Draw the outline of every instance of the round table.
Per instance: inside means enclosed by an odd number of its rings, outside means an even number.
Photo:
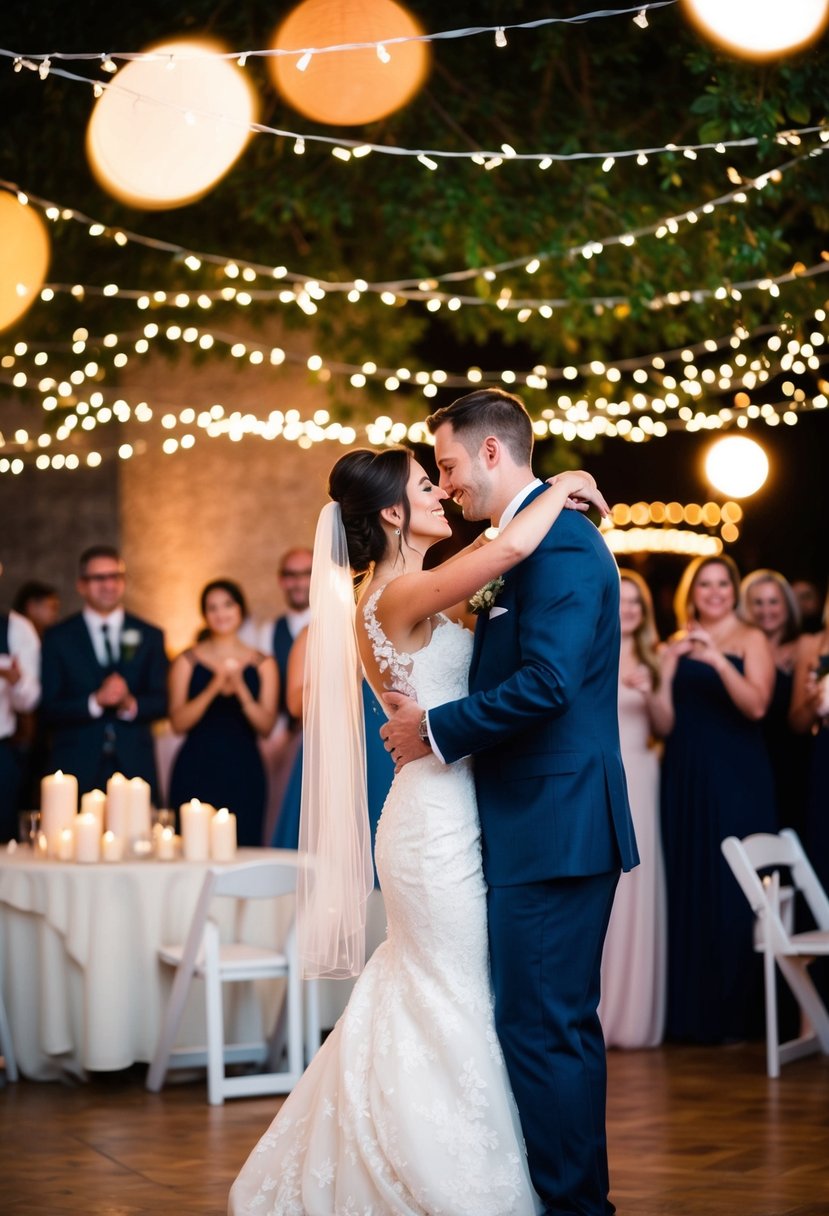
[[[86,1071],[113,1071],[152,1059],[172,979],[172,970],[158,962],[158,947],[183,942],[210,862],[144,860],[86,865],[36,858],[26,846],[0,853],[0,957],[3,992],[20,1072],[32,1079],[50,1080],[69,1073],[82,1078]],[[273,984],[231,985],[225,1012],[227,1033],[239,1041],[259,1041],[278,1007],[280,994]],[[253,900],[246,909],[245,936],[263,944],[285,933],[293,914],[293,896],[274,901]],[[182,1047],[205,1044],[203,991],[197,982],[190,992],[178,1042]],[[266,849],[239,849],[236,862],[294,857],[295,853]]]

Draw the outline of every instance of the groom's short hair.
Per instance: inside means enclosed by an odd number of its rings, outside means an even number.
[[[427,418],[427,425],[432,435],[445,423],[451,424],[454,434],[470,453],[476,453],[487,436],[494,435],[503,442],[514,462],[519,465],[530,465],[533,446],[533,432],[531,419],[522,401],[516,396],[498,388],[489,388],[474,391],[443,407]]]

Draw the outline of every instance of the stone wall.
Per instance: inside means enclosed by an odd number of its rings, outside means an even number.
[[[321,443],[304,450],[295,442],[246,436],[237,443],[224,436],[209,439],[198,426],[164,429],[161,419],[190,405],[198,411],[215,402],[265,418],[271,410],[298,409],[303,419],[332,404],[324,387],[312,382],[301,359],[312,347],[302,335],[290,334],[290,348],[299,358],[275,368],[267,364],[255,367],[230,358],[194,365],[185,357],[172,363],[160,357],[130,362],[119,391],[132,404],[146,400],[155,414],[149,423],[110,424],[78,439],[80,445],[96,446],[107,455],[99,468],[55,471],[28,468],[19,476],[0,475],[0,607],[7,607],[21,581],[33,576],[58,585],[67,612],[80,605],[74,589],[77,555],[88,545],[99,541],[121,545],[128,568],[127,605],[164,628],[171,654],[188,644],[200,623],[198,604],[201,588],[211,577],[226,576],[240,581],[254,616],[266,619],[282,609],[275,577],[280,553],[296,544],[312,545],[316,516],[324,500],[328,469],[344,449],[337,443]],[[0,428],[8,438],[24,416],[31,434],[38,433],[31,410],[5,402],[0,407]],[[168,455],[161,449],[165,437],[181,437],[187,430],[196,437],[194,447]],[[135,455],[123,461],[114,454],[121,442],[133,444]]]

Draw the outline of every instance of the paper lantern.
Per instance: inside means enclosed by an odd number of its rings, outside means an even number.
[[[123,201],[146,210],[182,206],[203,196],[230,169],[250,139],[249,126],[257,117],[257,97],[245,74],[233,61],[217,58],[224,49],[218,42],[202,39],[181,39],[147,48],[162,58],[132,61],[122,68],[95,105],[87,131],[87,155],[96,178],[105,190]]]
[[[825,26],[829,9],[829,0],[752,0],[683,0],[683,6],[689,18],[703,34],[737,56],[755,59],[766,59],[790,53],[815,39]]]
[[[359,125],[379,119],[405,105],[422,85],[430,62],[427,42],[409,42],[385,46],[384,40],[422,35],[423,30],[403,7],[392,0],[304,0],[278,28],[272,44],[274,49],[306,51],[329,46],[371,42],[384,44],[380,56],[375,45],[359,50],[312,54],[304,70],[298,70],[299,57],[284,55],[268,59],[275,85],[292,107],[313,120],[332,125]]]
[[[752,439],[734,436],[718,440],[709,450],[705,459],[705,470],[707,478],[714,487],[729,497],[742,498],[752,495],[765,483],[769,469],[768,457],[762,447]]]
[[[50,258],[50,241],[46,227],[39,213],[31,206],[22,204],[16,195],[0,191],[0,330],[6,329],[19,319],[37,298],[46,276]]]

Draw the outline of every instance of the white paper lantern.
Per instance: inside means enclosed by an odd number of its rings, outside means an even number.
[[[829,0],[759,0],[683,0],[684,8],[689,18],[703,34],[737,56],[756,59],[767,59],[790,53],[815,39],[825,26],[829,9]]]
[[[93,172],[104,189],[123,201],[146,210],[181,206],[202,197],[230,169],[250,139],[249,125],[257,118],[257,98],[244,71],[232,61],[217,57],[225,48],[217,42],[203,39],[181,39],[147,48],[160,58],[132,61],[121,69],[95,105],[87,131],[87,153]]]

